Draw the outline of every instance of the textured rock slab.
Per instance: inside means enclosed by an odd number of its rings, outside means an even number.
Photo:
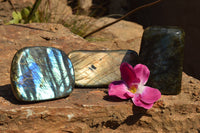
[[[130,49],[136,51],[138,54],[140,50],[140,46],[144,29],[142,28],[144,27],[136,23],[122,20],[122,21],[119,22],[105,29],[94,34],[90,37],[87,37],[95,40],[95,38],[101,38],[105,40],[103,41],[95,41],[95,43],[99,45],[97,46],[102,46],[106,48],[108,51],[108,49],[112,50],[116,50],[116,47],[120,49]],[[112,18],[105,17],[101,18],[100,18],[94,22],[92,23],[94,23],[96,27],[100,27],[108,23],[110,23],[116,20],[117,19]]]
[[[141,48],[139,56],[142,58],[144,64],[146,64],[149,68],[151,72],[150,77],[148,84],[153,87],[158,88],[161,92],[163,94],[176,94],[180,93],[181,89],[181,82],[183,66],[182,64],[183,62],[184,38],[184,33],[182,30],[175,27],[149,27],[144,31]]]
[[[26,46],[31,46],[42,45],[56,47],[63,50],[66,53],[73,50],[88,49],[108,49],[108,47],[113,49],[123,49],[121,48],[131,49],[138,44],[133,43],[133,45],[129,44],[125,45],[112,45],[112,43],[107,43],[103,45],[96,45],[88,43],[79,37],[72,34],[67,29],[60,25],[50,24],[33,23],[22,27],[10,25],[6,26],[0,26],[0,53],[0,101],[0,132],[5,133],[9,132],[32,133],[44,132],[53,133],[71,132],[78,133],[82,132],[83,133],[93,132],[98,133],[119,133],[128,132],[132,133],[141,132],[187,132],[198,133],[200,123],[199,119],[200,115],[197,110],[200,106],[200,81],[193,78],[183,73],[182,90],[180,94],[172,96],[164,95],[161,98],[153,107],[145,113],[135,109],[131,101],[123,101],[117,102],[109,98],[105,92],[108,88],[102,89],[74,89],[72,93],[69,97],[60,99],[30,104],[22,104],[15,99],[11,90],[9,77],[11,60],[16,52],[16,50]],[[53,32],[46,32],[53,28]],[[42,37],[47,38],[47,39],[40,38]],[[38,29],[44,29],[42,30],[36,30]],[[134,35],[131,35],[134,39]]]
[[[113,81],[122,79],[121,78],[120,71],[119,69],[122,62],[127,62],[133,65],[135,65],[138,61],[138,57],[136,52],[135,51],[127,50],[112,50],[108,51],[76,51],[69,53],[69,57],[71,60],[74,67],[75,73],[75,85],[83,87],[99,87],[106,86]]]
[[[155,103],[153,107],[146,111],[133,105],[133,103],[129,100],[124,101],[117,99],[113,99],[106,94],[107,89],[82,89],[76,88],[69,97],[61,99],[24,105],[17,102],[10,91],[10,86],[8,85],[0,87],[0,93],[3,97],[0,98],[0,132],[3,133],[17,132],[22,133],[39,133],[37,132],[46,133],[60,133],[64,132],[83,133],[93,132],[98,133],[124,133],[157,132],[185,132],[198,133],[200,123],[199,119],[200,117],[200,113],[198,113],[198,109],[200,106],[200,98],[198,94],[200,94],[200,81],[193,78],[183,73],[182,92],[178,95],[171,96],[167,95],[163,95],[159,101]]]
[[[55,48],[49,47],[27,47],[18,51],[15,55],[12,62],[11,69],[11,83],[13,92],[16,98],[21,101],[36,101],[54,99],[63,97],[67,96],[72,92],[74,84],[74,72],[73,67],[71,62],[65,53]]]

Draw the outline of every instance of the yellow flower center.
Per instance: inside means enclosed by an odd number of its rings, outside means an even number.
[[[130,92],[135,93],[136,93],[137,89],[133,84],[129,89]]]

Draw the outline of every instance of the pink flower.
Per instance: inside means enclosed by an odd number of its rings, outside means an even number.
[[[111,83],[110,83],[108,92],[109,96],[113,96],[118,97],[122,99],[127,99],[131,98],[133,102],[136,106],[138,106],[142,107],[146,109],[150,109],[157,100],[160,99],[161,95],[160,91],[157,89],[146,86],[145,85],[149,77],[150,73],[149,68],[148,70],[147,66],[140,64],[138,64],[133,68],[130,64],[126,63],[122,63],[120,67],[121,74],[122,80],[120,81],[115,81]]]

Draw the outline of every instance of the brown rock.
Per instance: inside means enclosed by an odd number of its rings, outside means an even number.
[[[107,88],[101,89],[91,89],[75,88],[71,95],[69,97],[61,99],[36,103],[24,104],[17,101],[14,97],[11,90],[9,78],[10,64],[13,56],[18,49],[27,46],[52,46],[60,49],[68,53],[73,50],[98,50],[105,49],[108,47],[94,43],[89,43],[81,38],[69,32],[70,31],[61,25],[53,24],[30,24],[26,25],[16,25],[0,26],[0,73],[0,132],[47,132],[51,133],[70,132],[81,132],[85,133],[92,132],[167,132],[199,132],[199,119],[200,115],[196,110],[200,104],[199,100],[193,98],[192,93],[196,93],[200,94],[200,81],[197,80],[183,73],[182,88],[180,95],[163,95],[159,101],[148,111],[134,106],[130,100],[126,101],[122,101],[118,99],[112,98],[107,96]],[[113,46],[111,50],[124,48],[131,49],[130,45],[125,45],[122,47]],[[185,93],[186,90],[190,93]]]
[[[106,46],[108,49],[117,47],[123,49],[129,48],[135,50],[139,55],[140,46],[142,38],[143,31],[144,31],[142,26],[136,23],[131,22],[123,20],[103,30],[92,35],[93,36],[88,38],[92,38],[95,40],[102,39],[102,41],[98,41],[94,42],[97,43],[102,46]],[[94,29],[95,29],[111,22],[115,21],[116,19],[104,17],[105,18],[101,18],[95,21],[94,22],[94,26],[92,26],[97,28],[91,28]]]
[[[80,13],[82,14],[89,15],[91,6],[92,6],[92,0],[78,0],[78,5],[76,6],[79,6],[82,10]]]
[[[63,20],[67,19],[68,17],[72,15],[72,11],[71,6],[70,8],[67,4],[67,0],[50,0],[52,1],[46,0],[42,0],[40,5],[38,9],[41,12],[46,16],[48,20],[46,21],[50,23],[50,22],[54,22],[55,23],[60,21]]]
[[[197,113],[200,113],[200,107],[197,107],[196,110]]]

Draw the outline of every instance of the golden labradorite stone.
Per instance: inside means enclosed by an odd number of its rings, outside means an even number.
[[[111,50],[105,51],[101,50],[103,51],[74,51],[70,53],[68,55],[74,67],[75,73],[75,85],[81,87],[102,87],[107,86],[113,81],[120,80],[121,78],[120,70],[120,66],[122,62],[127,62],[130,64],[134,65],[138,63],[138,56],[136,52],[131,50]]]
[[[28,102],[33,101],[37,101],[55,99],[68,96],[72,92],[74,84],[74,72],[72,64],[70,60],[66,54],[62,51],[55,48],[49,47],[27,47],[18,51],[15,55],[12,62],[11,67],[11,80],[12,90],[16,98],[21,101],[26,101]]]

